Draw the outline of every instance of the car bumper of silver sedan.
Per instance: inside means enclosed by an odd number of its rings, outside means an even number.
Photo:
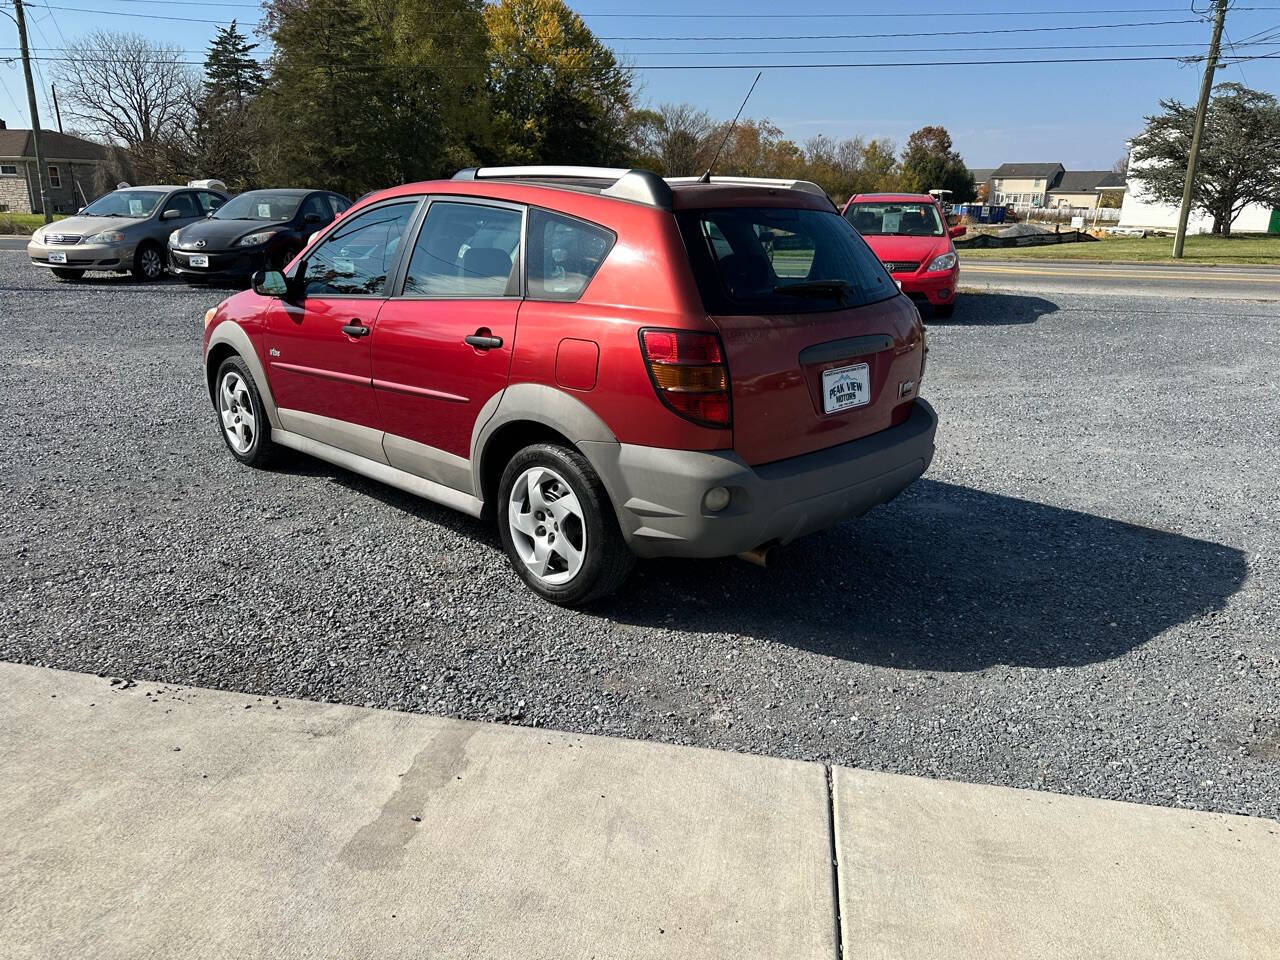
[[[135,244],[47,244],[33,241],[28,244],[27,251],[32,264],[39,267],[82,270],[125,270],[132,266],[135,249]]]

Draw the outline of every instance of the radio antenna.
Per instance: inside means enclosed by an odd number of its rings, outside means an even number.
[[[762,70],[757,75],[743,100],[741,105],[710,164],[698,181],[700,183],[710,183],[713,169],[736,126],[743,110],[762,74]]]

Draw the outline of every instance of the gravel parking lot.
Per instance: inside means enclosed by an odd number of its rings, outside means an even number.
[[[239,468],[223,448],[199,373],[201,313],[222,294],[108,277],[70,286],[29,267],[22,253],[0,252],[0,383],[5,429],[0,451],[0,658],[105,675],[345,702],[822,760],[898,772],[1274,817],[1280,814],[1280,311],[1275,304],[1080,295],[983,294],[965,297],[951,322],[930,323],[932,353],[923,391],[942,416],[938,455],[928,476],[890,506],[790,547],[767,572],[736,561],[643,563],[620,596],[588,612],[567,612],[536,600],[509,570],[494,532],[474,521],[306,458],[274,474]]]

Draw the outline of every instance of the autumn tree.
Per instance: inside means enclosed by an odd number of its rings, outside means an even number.
[[[516,163],[574,163],[592,165],[619,165],[625,163],[630,149],[626,120],[632,104],[631,78],[612,52],[562,0],[501,0],[483,9],[489,36],[488,88],[493,115],[495,159]]]
[[[705,170],[718,143],[711,142],[716,126],[708,114],[686,103],[665,103],[655,109],[633,111],[628,123],[632,130],[634,162],[638,165],[667,176],[698,175]]]
[[[968,202],[976,196],[974,178],[953,146],[951,138],[945,127],[930,125],[915,131],[909,137],[901,159],[902,189],[917,193],[924,193],[934,189],[950,190],[953,202]]]
[[[1238,214],[1251,202],[1280,207],[1280,109],[1275,96],[1234,83],[1223,83],[1214,88],[1203,131],[1192,195],[1193,206],[1213,218],[1213,232],[1227,237]],[[1158,201],[1175,206],[1181,203],[1196,108],[1171,99],[1161,101],[1162,113],[1147,118],[1144,131],[1132,143],[1130,174]]]

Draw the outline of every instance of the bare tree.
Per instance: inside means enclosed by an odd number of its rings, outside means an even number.
[[[184,62],[181,49],[152,42],[137,34],[97,31],[69,45],[66,58],[54,71],[64,113],[80,128],[111,143],[125,145],[141,171],[162,170],[175,148],[188,138],[200,82],[198,72]]]
[[[686,103],[672,104],[661,104],[656,110],[635,111],[632,118],[636,153],[668,176],[700,174],[707,167],[712,150],[711,135],[717,128],[708,114]]]

